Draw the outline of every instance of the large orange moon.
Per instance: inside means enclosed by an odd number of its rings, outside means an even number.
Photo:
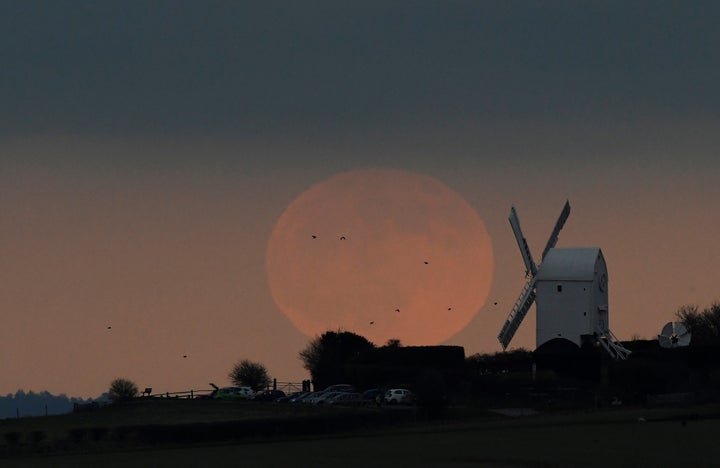
[[[426,175],[391,169],[361,169],[335,175],[312,186],[293,201],[281,215],[272,232],[267,249],[266,264],[270,290],[277,306],[301,332],[312,338],[330,330],[350,331],[362,335],[378,345],[395,338],[407,345],[429,345],[441,343],[465,327],[484,304],[491,284],[494,266],[491,240],[480,217],[461,195],[439,181]]]

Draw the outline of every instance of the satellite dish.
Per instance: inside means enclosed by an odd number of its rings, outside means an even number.
[[[666,348],[674,348],[688,346],[690,343],[692,334],[687,329],[683,323],[679,322],[668,322],[663,328],[660,335],[658,335],[658,341],[661,347]]]

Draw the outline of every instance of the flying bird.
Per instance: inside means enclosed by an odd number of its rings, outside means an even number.
[[[345,236],[341,236],[340,239],[341,240],[346,240],[346,237]]]
[[[498,302],[494,302],[494,305],[498,305]]]
[[[108,330],[112,328],[111,326],[107,326],[107,328]]]
[[[312,235],[312,238],[315,239],[318,237],[316,235]]]
[[[372,325],[374,324],[374,321],[372,321],[368,322]]]
[[[183,355],[183,358],[187,358],[187,355]]]
[[[453,309],[450,307],[449,306],[447,310],[450,311]]]
[[[426,265],[430,263],[428,261],[424,261],[425,266]]]
[[[397,308],[396,307],[395,312],[400,312],[400,310],[401,309]]]

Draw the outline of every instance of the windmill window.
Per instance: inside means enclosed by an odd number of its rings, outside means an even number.
[[[562,286],[563,285],[559,284],[557,286],[557,292],[562,292]]]

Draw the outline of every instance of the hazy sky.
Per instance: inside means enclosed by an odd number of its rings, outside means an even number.
[[[467,354],[500,350],[496,336],[523,284],[524,267],[506,218],[513,203],[537,258],[566,198],[574,208],[557,246],[600,246],[609,265],[610,327],[620,339],[655,336],[680,305],[720,300],[717,282],[720,183],[720,53],[720,6],[717,2],[573,1],[244,2],[0,0],[0,395],[22,388],[81,396],[99,396],[116,376],[126,376],[159,392],[209,387],[208,381],[224,385],[233,362],[245,357],[262,362],[281,381],[307,378],[296,353],[309,342],[275,306],[267,284],[264,253],[275,222],[294,199],[312,185],[341,172],[362,168],[392,168],[429,175],[461,194],[483,220],[492,241],[495,269],[488,301],[468,326],[445,343],[463,345]],[[531,311],[511,345],[534,348],[534,315]]]

